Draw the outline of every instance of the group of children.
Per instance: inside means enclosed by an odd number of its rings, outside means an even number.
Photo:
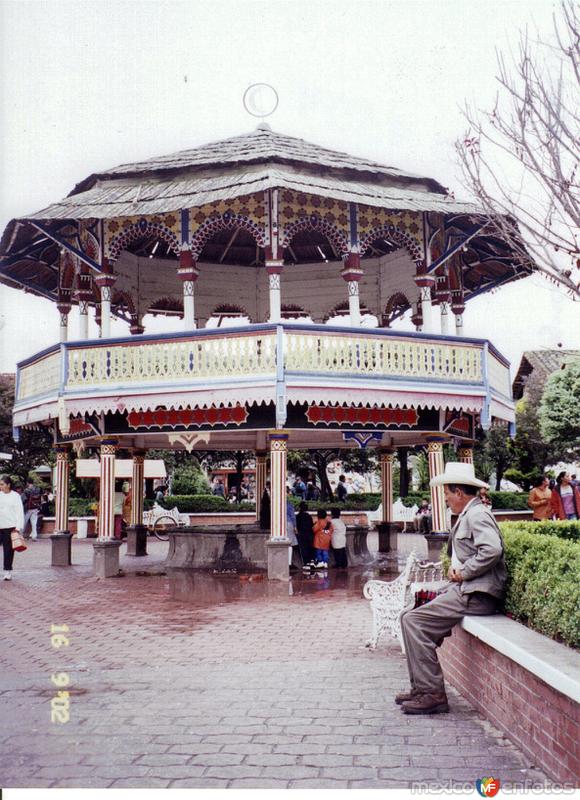
[[[329,564],[329,551],[332,546],[336,568],[343,569],[347,567],[346,539],[346,526],[340,518],[340,510],[336,508],[331,509],[331,518],[329,518],[326,509],[319,509],[314,524],[308,510],[307,502],[302,502],[299,507],[299,512],[296,516],[296,536],[305,571],[310,571],[314,569],[327,569]]]

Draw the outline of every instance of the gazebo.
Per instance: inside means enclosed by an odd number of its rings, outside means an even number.
[[[392,522],[392,473],[395,448],[426,445],[432,476],[443,470],[443,443],[455,443],[462,459],[471,460],[476,427],[514,423],[509,364],[490,342],[463,336],[463,315],[469,299],[528,274],[515,260],[506,244],[486,231],[486,219],[475,205],[455,201],[438,182],[279,134],[263,123],[251,133],[179,153],[121,166],[86,178],[64,200],[8,224],[0,244],[0,281],[48,299],[58,308],[59,340],[18,365],[14,427],[43,426],[51,428],[57,450],[57,530],[64,535],[68,529],[68,469],[71,448],[79,443],[100,448],[99,551],[105,574],[115,574],[119,555],[113,536],[114,459],[119,448],[133,452],[133,526],[142,525],[143,462],[148,448],[255,450],[257,497],[261,497],[270,456],[272,519],[267,543],[269,576],[288,577],[285,501],[287,448],[380,448],[384,523]],[[148,335],[142,321],[150,313],[182,317],[183,331]],[[442,490],[432,494],[434,531],[446,533]],[[416,332],[393,331],[392,322],[410,309]],[[222,316],[239,317],[240,325],[224,328],[206,327],[207,320]],[[111,337],[111,315],[127,321],[128,336]],[[94,310],[100,338],[88,339],[88,315]],[[73,306],[79,311],[74,335],[69,323]]]

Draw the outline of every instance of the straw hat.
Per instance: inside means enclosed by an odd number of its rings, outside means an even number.
[[[460,462],[447,462],[444,473],[430,480],[430,487],[448,484],[453,484],[474,486],[480,488],[489,488],[488,484],[476,478],[473,464]]]

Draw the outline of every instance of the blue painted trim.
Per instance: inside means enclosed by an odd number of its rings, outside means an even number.
[[[10,266],[16,263],[35,251],[38,247],[39,248],[46,246],[38,240],[33,240],[29,245],[25,247],[17,253],[9,257],[4,258],[1,263],[2,266]]]
[[[102,272],[102,266],[89,257],[81,250],[72,246],[65,240],[53,233],[48,228],[37,221],[38,220],[25,220],[28,222],[54,241],[67,250],[75,255],[96,271],[100,273]]]
[[[284,352],[284,329],[282,325],[277,325],[276,330],[276,426],[280,428],[286,424],[287,414],[286,385],[284,363],[285,359]]]
[[[286,377],[303,378],[315,377],[331,379],[336,382],[337,377],[343,377],[351,380],[376,382],[380,382],[386,384],[396,383],[423,385],[427,387],[435,385],[442,387],[448,387],[454,393],[457,388],[463,388],[469,391],[481,391],[485,386],[484,382],[478,383],[470,383],[433,378],[405,376],[379,375],[363,375],[359,373],[334,372],[330,371],[326,372],[310,372],[286,371]]]
[[[61,378],[60,393],[62,393],[65,389],[68,377],[68,361],[66,348],[65,343],[60,343],[61,365]]]
[[[17,363],[17,369],[24,367],[40,359],[53,352],[55,352],[60,349],[62,343],[58,343],[49,347]]]
[[[489,383],[488,366],[488,345],[486,341],[484,345],[482,356],[482,369],[486,394],[480,419],[482,428],[486,430],[490,428],[491,422],[490,408],[491,400],[491,395]]]
[[[181,244],[189,243],[190,229],[190,224],[189,209],[181,209]]]
[[[446,261],[463,247],[467,241],[475,236],[484,228],[487,223],[483,223],[483,224],[476,226],[459,241],[448,250],[447,250],[429,266],[427,272],[430,273],[437,269],[437,267]]]
[[[20,278],[15,277],[2,269],[2,265],[0,263],[0,273],[4,274],[8,280],[10,280],[24,288],[30,289],[32,293],[44,297],[52,302],[56,300],[56,296],[38,286],[31,283]],[[15,287],[7,287],[11,289]]]
[[[14,411],[19,411],[23,409],[29,408],[31,404],[36,405],[38,401],[50,399],[56,402],[59,396],[59,392],[58,388],[56,388],[49,392],[45,392],[31,396],[25,400],[14,404]]]

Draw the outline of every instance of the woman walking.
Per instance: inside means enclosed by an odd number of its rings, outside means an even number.
[[[562,520],[576,520],[580,519],[580,491],[572,485],[570,474],[562,470],[557,477],[556,481],[556,485],[552,492],[551,503],[552,501],[552,509],[556,518]]]
[[[20,495],[13,490],[13,480],[8,476],[1,476],[0,481],[0,534],[3,550],[3,556],[4,580],[11,580],[14,552],[12,545],[11,535],[13,530],[22,532],[24,525],[24,513],[22,501]]]

